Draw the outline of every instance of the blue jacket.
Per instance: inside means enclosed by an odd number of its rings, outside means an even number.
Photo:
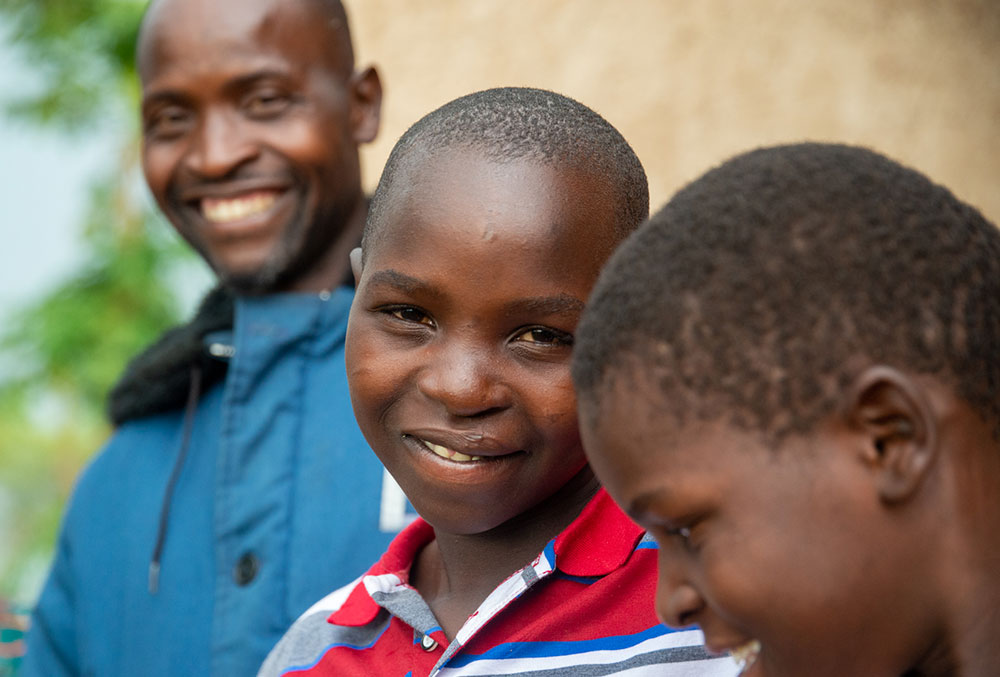
[[[208,388],[196,404],[186,455],[179,464],[185,412],[178,410],[125,423],[80,476],[65,516],[51,572],[33,616],[23,674],[32,677],[145,675],[213,675],[229,677],[252,675],[288,626],[315,601],[363,573],[405,522],[405,501],[365,442],[352,416],[344,365],[344,338],[352,291],[345,287],[323,297],[294,294],[237,299],[233,330],[221,337],[230,340],[234,353],[215,334],[212,352],[231,359],[224,380]],[[170,509],[164,532],[158,582],[149,578],[165,496]],[[176,465],[179,469],[171,494],[166,487]]]

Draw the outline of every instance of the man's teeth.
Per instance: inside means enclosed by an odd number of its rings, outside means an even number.
[[[235,198],[204,198],[201,202],[202,213],[207,220],[219,223],[225,223],[253,216],[269,209],[277,199],[277,195],[272,192],[258,192]]]
[[[475,456],[467,455],[463,453],[454,451],[440,445],[434,444],[425,440],[421,440],[425,447],[440,457],[457,462],[465,462],[482,460],[482,456]]]
[[[752,640],[740,646],[730,650],[730,654],[738,666],[741,674],[745,673],[755,662],[761,650],[761,643],[757,640]]]

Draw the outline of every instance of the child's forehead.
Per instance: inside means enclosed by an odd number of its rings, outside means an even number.
[[[389,206],[379,227],[391,231],[429,226],[448,218],[457,225],[464,224],[468,227],[457,231],[456,235],[500,228],[545,231],[548,237],[556,237],[555,226],[589,236],[614,229],[613,219],[591,218],[606,212],[613,216],[613,190],[598,174],[565,162],[534,157],[498,158],[477,148],[459,147],[414,154],[402,166],[386,197]]]
[[[583,299],[615,245],[613,202],[592,177],[536,161],[497,161],[476,153],[458,152],[413,165],[395,184],[395,192],[380,210],[375,232],[366,235],[364,268],[370,272],[385,268],[407,271],[412,276],[449,287],[460,277],[465,288],[477,286],[486,278],[496,282],[501,279],[520,280],[521,294],[530,281],[537,286],[580,285]]]

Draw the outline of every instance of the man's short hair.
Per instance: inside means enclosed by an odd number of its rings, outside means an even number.
[[[364,252],[376,241],[382,217],[393,198],[393,187],[414,161],[421,162],[441,152],[458,148],[472,150],[495,162],[528,161],[585,171],[602,179],[611,188],[616,201],[614,232],[620,239],[632,232],[648,215],[649,203],[647,179],[639,159],[622,135],[599,114],[571,98],[542,89],[506,87],[476,92],[451,101],[421,118],[403,134],[391,152],[372,200],[362,246]]]
[[[629,369],[650,372],[661,390],[664,413],[679,421],[726,418],[735,425],[779,440],[789,433],[805,433],[833,410],[837,397],[852,376],[850,361],[856,357],[942,378],[988,422],[1000,424],[1000,232],[977,211],[919,173],[864,148],[806,143],[757,150],[733,158],[687,186],[622,245],[601,276],[578,329],[572,372],[587,416],[598,416],[601,389],[613,385],[612,375],[629,378]]]

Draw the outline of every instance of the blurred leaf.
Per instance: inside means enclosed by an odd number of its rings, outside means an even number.
[[[189,253],[177,238],[147,213],[139,198],[137,86],[133,50],[144,2],[140,0],[0,0],[0,22],[11,28],[10,41],[32,68],[32,90],[5,100],[5,113],[55,131],[85,131],[111,122],[121,135],[117,162],[108,175],[94,179],[89,210],[79,218],[84,245],[84,263],[36,301],[20,309],[0,332],[0,363],[5,370],[0,381],[0,595],[27,605],[51,552],[63,507],[80,468],[108,435],[109,427],[104,415],[105,396],[129,359],[177,319],[177,304],[167,281],[170,268]]]

